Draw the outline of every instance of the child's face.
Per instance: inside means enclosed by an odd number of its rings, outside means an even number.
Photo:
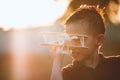
[[[78,61],[82,61],[88,58],[93,55],[95,51],[98,47],[98,45],[97,47],[98,42],[96,37],[92,35],[87,33],[87,27],[84,26],[88,26],[87,25],[83,23],[81,24],[77,22],[73,22],[75,23],[71,23],[67,25],[66,26],[66,32],[69,34],[74,34],[87,35],[88,37],[85,41],[85,46],[89,47],[87,48],[89,49],[85,48],[76,48],[72,49],[72,51],[71,55],[73,59]],[[74,41],[74,44],[79,44],[79,41]]]

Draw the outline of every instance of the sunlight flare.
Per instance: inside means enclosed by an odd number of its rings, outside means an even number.
[[[11,28],[21,29],[22,28],[26,28],[30,26],[34,26],[36,27],[41,26],[45,26],[53,24],[56,20],[57,19],[63,15],[68,5],[69,1],[67,0],[57,0],[59,1],[51,0],[18,0],[20,1],[12,0],[1,0],[0,3],[0,12],[1,10],[0,19],[0,25],[4,25],[0,27],[8,29],[9,28]]]

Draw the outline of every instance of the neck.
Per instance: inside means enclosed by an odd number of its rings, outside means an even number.
[[[98,48],[94,53],[93,51],[93,55],[87,58],[83,63],[83,65],[88,66],[86,67],[94,68],[92,69],[96,68],[97,64],[98,65],[99,60],[98,53]]]

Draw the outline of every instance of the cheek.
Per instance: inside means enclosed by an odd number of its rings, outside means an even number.
[[[80,51],[76,50],[78,51],[74,51],[70,54],[73,58],[77,58],[86,57],[89,53],[90,52],[89,49],[85,49],[87,50],[78,50]]]
[[[97,45],[97,40],[95,39],[90,39],[92,40],[88,40],[85,44],[87,47],[91,49],[96,47]]]

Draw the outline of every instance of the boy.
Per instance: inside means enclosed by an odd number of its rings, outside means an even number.
[[[101,9],[97,6],[98,7],[92,6],[82,5],[82,6],[70,15],[65,22],[66,32],[66,33],[71,34],[82,35],[86,35],[89,37],[85,40],[85,44],[88,48],[87,49],[83,48],[71,48],[72,51],[71,56],[73,58],[73,62],[62,69],[62,72],[63,80],[120,80],[120,57],[116,56],[117,57],[112,57],[106,58],[101,54],[99,53],[99,49],[100,47],[103,43],[105,39],[104,35],[105,31],[105,27],[104,20],[102,16],[102,9]],[[71,41],[75,44],[79,43],[75,40]]]

